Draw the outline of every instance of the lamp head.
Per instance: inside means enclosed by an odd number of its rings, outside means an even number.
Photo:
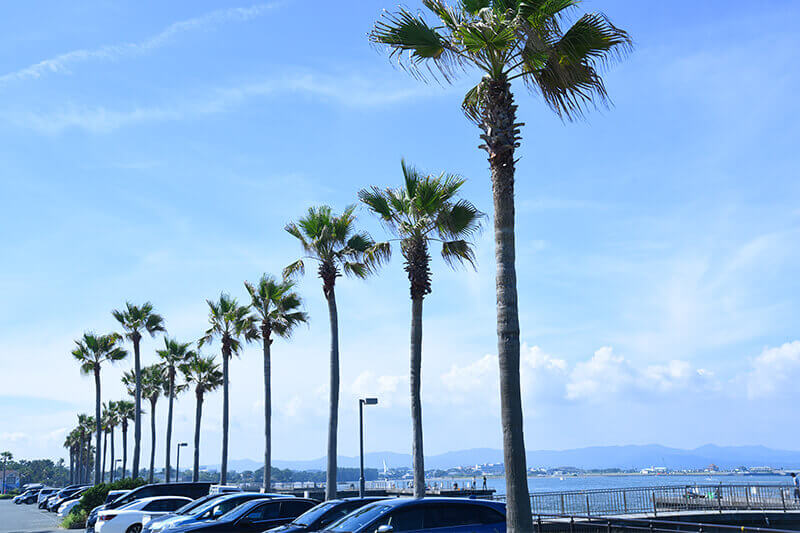
[[[378,404],[378,399],[376,398],[367,398],[363,400],[366,405],[374,405]]]

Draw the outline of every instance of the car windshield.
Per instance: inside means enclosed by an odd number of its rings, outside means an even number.
[[[293,523],[297,525],[306,527],[311,525],[328,512],[340,504],[336,502],[326,502],[318,505],[296,518]]]
[[[223,515],[219,517],[219,521],[230,521],[238,519],[241,516],[259,505],[256,505],[270,498],[260,498],[255,500],[250,500],[246,503],[257,501],[251,505],[241,505],[246,502],[237,500],[233,507],[227,509],[227,511]]]
[[[214,498],[205,497],[205,499],[201,499],[192,501],[181,507],[175,511],[175,514],[188,514],[195,509],[203,505],[209,501]]]
[[[211,518],[218,518],[228,513],[250,499],[238,496],[230,498],[222,498],[215,500],[213,500],[191,512],[192,516],[201,517],[207,513],[209,513]]]
[[[341,533],[347,533],[356,531],[372,522],[378,518],[391,508],[390,506],[378,504],[372,504],[364,507],[346,516],[346,517],[326,529],[329,531],[333,531]]]

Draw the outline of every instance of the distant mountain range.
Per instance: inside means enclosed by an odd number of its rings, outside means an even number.
[[[638,469],[654,466],[665,466],[671,469],[686,469],[703,468],[712,463],[723,469],[730,469],[742,466],[767,466],[791,468],[800,468],[800,452],[772,449],[762,446],[718,446],[711,444],[688,450],[657,445],[599,446],[564,450],[540,450],[527,452],[527,466],[550,468],[569,466],[585,469],[604,468]],[[442,469],[488,463],[499,463],[503,461],[502,450],[487,448],[477,448],[426,456],[425,468]],[[390,452],[370,452],[365,455],[365,466],[372,468],[383,468],[384,461],[389,468],[408,467],[412,464],[410,454]],[[305,470],[325,470],[327,460],[322,457],[311,460],[274,460],[273,466],[284,469]],[[229,461],[229,469],[238,471],[255,470],[261,467],[262,463],[247,459]],[[338,456],[339,467],[358,467],[358,457]],[[220,465],[212,465],[205,468],[218,469]]]

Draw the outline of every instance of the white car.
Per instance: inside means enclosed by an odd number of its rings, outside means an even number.
[[[95,533],[141,533],[142,525],[152,518],[164,515],[172,512],[192,501],[190,498],[177,496],[159,496],[137,500],[117,509],[99,511],[97,521],[95,525]]]
[[[66,517],[74,507],[75,507],[80,503],[80,499],[72,499],[74,500],[69,500],[61,504],[59,507],[57,515],[60,517]]]

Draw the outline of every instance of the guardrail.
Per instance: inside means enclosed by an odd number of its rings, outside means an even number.
[[[783,485],[720,485],[709,485],[645,487],[558,492],[539,492],[530,494],[533,515],[552,516],[579,515],[592,516],[604,516],[634,514],[646,514],[657,517],[659,513],[674,511],[707,510],[725,511],[730,510],[800,510],[800,496],[795,491],[793,486]]]
[[[539,517],[535,523],[535,533],[673,533],[677,532],[686,533],[787,533],[791,531],[781,529],[717,524],[694,522],[649,520],[635,519],[603,518],[583,516],[572,516],[559,519],[543,519]]]

